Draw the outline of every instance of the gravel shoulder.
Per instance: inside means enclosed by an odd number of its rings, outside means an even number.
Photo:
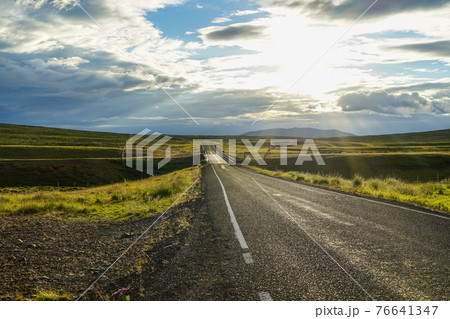
[[[60,295],[64,293],[70,295],[70,299],[76,299],[158,216],[134,221],[124,222],[101,221],[97,222],[37,216],[1,216],[0,221],[0,300],[33,300],[39,292],[54,292]],[[84,296],[82,300],[217,300],[222,298],[217,287],[221,282],[217,272],[218,247],[211,228],[211,224],[202,198],[197,198],[169,210],[140,241],[118,261],[105,276]]]

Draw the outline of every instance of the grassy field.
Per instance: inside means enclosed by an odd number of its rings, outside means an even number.
[[[271,150],[265,158],[268,165],[261,168],[277,174],[282,174],[313,183],[346,191],[399,200],[443,211],[448,211],[446,180],[450,177],[450,129],[428,132],[373,136],[329,138],[313,139],[327,164],[321,167],[314,162],[305,162],[302,166],[294,165],[305,139],[297,139],[299,145],[288,148],[288,165],[280,166],[279,149]],[[0,187],[13,187],[27,189],[37,186],[47,188],[49,199],[53,200],[51,194],[55,193],[54,201],[64,201],[57,189],[82,188],[144,179],[149,176],[125,166],[122,157],[124,145],[130,134],[103,133],[5,124],[0,124]],[[172,161],[155,173],[166,174],[190,167],[192,163],[192,138],[209,138],[201,136],[173,136],[167,145],[172,147]],[[65,192],[68,202],[74,202],[69,207],[61,206],[60,213],[75,216],[77,209],[82,214],[84,209],[92,208],[95,212],[94,195],[87,197],[87,204],[81,202],[84,195],[71,195],[85,190],[72,190],[70,194]],[[212,138],[224,138],[224,151],[228,150],[227,139],[232,138],[237,139],[237,157],[242,161],[247,150],[241,141],[242,136],[211,137]],[[108,186],[96,188],[99,203],[108,203],[108,214],[116,208],[105,194]],[[3,200],[1,207],[12,213],[17,213],[18,207]],[[268,149],[270,137],[265,137],[266,141],[259,153],[264,156]],[[164,155],[165,149],[163,146],[154,156],[161,159]],[[363,182],[357,188],[353,183],[355,176]],[[120,185],[126,194],[130,182]],[[255,145],[259,137],[248,137]],[[120,213],[114,212],[114,216],[121,219]],[[46,212],[54,206],[41,208]],[[29,195],[19,194],[29,201]],[[256,163],[252,160],[251,164],[256,168]]]
[[[124,144],[131,134],[123,134],[81,131],[17,125],[0,124],[0,187],[45,185],[50,186],[84,186],[101,185],[128,180],[135,180],[147,177],[147,175],[126,167],[122,158]],[[411,182],[432,181],[450,177],[450,129],[429,132],[359,137],[321,138],[314,140],[326,163],[326,166],[319,166],[314,162],[306,162],[301,166],[293,165],[305,139],[298,139],[298,146],[288,148],[288,166],[279,166],[279,149],[272,150],[266,158],[267,168],[271,170],[294,171],[326,175],[337,175],[350,179],[356,175],[366,178],[383,178],[392,177]],[[171,146],[173,160],[161,170],[155,171],[157,175],[192,166],[192,138],[208,138],[200,136],[173,136],[167,145]],[[224,136],[224,151],[228,149],[227,138],[237,138],[237,156],[242,160],[247,150],[241,141],[242,136]],[[259,151],[263,155],[268,151],[269,137],[264,137],[268,140]],[[165,146],[156,152],[155,157],[160,158],[164,157]],[[253,144],[259,139],[255,137],[248,137]]]
[[[88,186],[101,185],[121,182],[125,180],[136,180],[148,177],[149,176],[132,168],[125,167],[122,157],[123,149],[127,140],[133,135],[129,134],[104,133],[18,125],[0,124],[0,187],[39,186]],[[170,146],[173,160],[160,170],[155,170],[155,174],[165,174],[172,171],[192,166],[192,143],[190,139],[178,136],[174,136],[166,145],[155,152],[155,158],[163,158],[166,147]],[[143,165],[146,167],[146,160]]]
[[[374,178],[386,178],[391,177],[411,182],[435,181],[438,177],[444,179],[450,177],[450,130],[442,130],[429,132],[401,134],[373,136],[330,138],[313,139],[327,165],[319,166],[314,162],[305,162],[301,167],[294,164],[305,139],[298,139],[298,145],[288,148],[288,165],[280,166],[279,149],[272,150],[266,158],[267,166],[263,167],[270,170],[293,171],[326,175],[338,175],[350,179],[357,174],[367,179]],[[243,160],[246,149],[240,142],[237,146],[237,157]],[[262,156],[267,152],[269,145],[268,139],[272,137],[266,137],[267,141],[259,151]],[[256,143],[255,137],[251,137],[252,144]],[[255,161],[251,161],[251,165],[256,165]]]
[[[110,264],[129,242],[148,227],[147,217],[154,218],[170,206],[201,174],[200,167],[192,167],[192,139],[201,136],[174,136],[167,146],[171,146],[173,160],[152,177],[125,166],[122,157],[124,144],[131,135],[0,124],[0,226],[7,253],[0,255],[0,262],[5,266],[0,277],[0,299],[13,300],[71,300]],[[315,162],[296,167],[294,163],[303,143],[303,139],[298,139],[299,146],[289,148],[288,166],[279,166],[279,150],[270,151],[266,159],[268,166],[251,168],[268,175],[352,193],[400,201],[433,209],[446,213],[450,213],[450,130],[423,133],[327,139],[314,139],[327,165],[318,167]],[[113,295],[114,291],[129,284],[129,279],[133,277],[134,286],[142,288],[143,268],[154,270],[165,266],[164,261],[173,259],[178,248],[190,246],[183,244],[201,208],[201,188],[198,182],[187,195],[183,196],[171,213],[156,224],[150,235],[143,238],[142,247],[133,251],[131,256],[113,270],[105,284],[96,290],[90,299],[124,299]],[[246,150],[239,137],[229,136],[238,140],[237,157],[243,160]],[[422,181],[434,179],[438,176],[447,179],[438,183]],[[162,158],[166,148],[161,148],[154,156]],[[261,155],[267,152],[267,142],[260,150]],[[78,276],[79,269],[84,269],[86,276]],[[251,137],[252,144],[256,144],[257,138]]]
[[[347,179],[334,175],[324,175],[298,172],[294,171],[289,172],[268,170],[257,167],[249,167],[258,172],[267,175],[287,179],[301,183],[310,184],[355,194],[367,195],[373,197],[390,199],[423,207],[446,213],[450,213],[450,178],[439,182],[408,183],[394,178],[373,178],[367,179],[357,176],[351,179]]]
[[[153,216],[170,206],[172,202],[200,176],[200,171],[198,167],[193,167],[137,181],[132,181],[99,187],[61,191],[57,188],[46,188],[42,190],[36,187],[4,188],[0,194],[0,215],[35,215],[91,219],[127,220]]]
[[[304,140],[298,139],[298,146],[288,148],[288,164],[284,166],[280,165],[279,149],[272,150],[266,157],[267,166],[258,166],[252,161],[251,168],[264,174],[284,178],[302,183],[311,184],[347,192],[381,198],[389,199],[412,204],[446,213],[450,213],[450,129],[430,132],[359,137],[355,136],[349,137],[314,139],[326,165],[320,166],[315,162],[304,162],[302,166],[294,165]],[[239,158],[244,159],[245,148],[240,144],[237,148]],[[260,151],[261,156],[268,151],[268,141]]]

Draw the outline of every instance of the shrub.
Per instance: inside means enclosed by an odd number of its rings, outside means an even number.
[[[7,203],[11,202],[11,199],[7,197],[3,196],[0,196],[0,203]]]
[[[42,207],[39,205],[31,203],[32,204],[27,204],[17,209],[17,213],[21,215],[30,215],[37,214],[41,212],[42,212]]]
[[[165,185],[163,185],[151,191],[151,195],[154,197],[167,197],[171,195],[172,195],[172,190],[169,186]]]
[[[356,187],[361,187],[363,182],[362,178],[358,176],[355,176],[352,182],[353,187],[358,188]]]
[[[375,180],[373,182],[372,180],[369,184],[369,187],[374,190],[379,190],[380,188],[380,182]]]
[[[397,179],[393,178],[387,178],[383,181],[388,185],[397,185],[399,181]]]
[[[423,194],[428,195],[432,195],[436,193],[436,194],[443,195],[445,191],[445,189],[443,185],[438,184],[426,183],[428,184],[421,185],[420,190]]]
[[[333,177],[331,180],[330,184],[336,186],[341,185],[341,181],[339,177]]]
[[[413,196],[415,193],[413,189],[404,185],[399,185],[395,187],[394,186],[394,191],[400,194]]]
[[[317,178],[313,178],[312,181],[313,184],[324,185],[328,185],[329,183],[328,179],[324,178],[320,178],[321,177]]]
[[[87,197],[81,196],[80,196],[76,198],[76,201],[80,203],[85,203],[87,201],[86,198]]]

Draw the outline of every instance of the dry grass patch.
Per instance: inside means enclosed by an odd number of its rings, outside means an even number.
[[[357,175],[352,179],[347,179],[333,175],[324,175],[296,172],[284,172],[267,170],[256,167],[248,167],[258,172],[271,176],[284,178],[303,183],[323,186],[332,189],[358,194],[367,195],[380,198],[392,199],[398,201],[412,204],[446,213],[450,213],[450,180],[444,180],[440,182],[412,183],[408,183],[394,178],[378,179],[374,178],[370,179],[365,179]]]
[[[151,216],[169,207],[176,198],[200,176],[199,168],[193,167],[158,176],[152,177],[138,181],[127,182],[80,190],[64,191],[34,191],[25,193],[7,192],[0,192],[0,215],[44,215],[79,218],[126,220],[147,217]]]

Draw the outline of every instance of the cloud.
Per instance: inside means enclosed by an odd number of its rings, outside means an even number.
[[[203,29],[204,35],[208,40],[213,41],[226,41],[246,39],[252,39],[257,38],[263,36],[264,26],[253,25],[249,24],[237,24],[230,26],[225,27],[209,28]]]
[[[293,1],[277,0],[271,0],[269,1],[263,1],[263,3],[268,3],[269,5],[292,8],[297,8],[302,10],[306,10],[318,16],[325,16],[338,19],[355,19],[365,11],[375,0],[346,0],[337,2],[332,0]],[[435,9],[446,5],[450,3],[450,0],[400,0],[388,1],[380,0],[365,14],[364,18],[382,18],[388,15],[405,12],[420,10],[426,10]]]
[[[51,0],[53,1],[45,0],[37,0],[39,1],[31,0],[17,0],[16,3],[21,6],[30,7],[34,9],[39,9],[43,7],[43,6],[50,5],[60,10],[73,8],[76,4],[74,1],[70,0]]]
[[[0,48],[5,49],[9,52],[24,53],[47,51],[64,48],[68,45],[87,48],[100,48],[106,51],[117,52],[116,47],[111,45],[111,41],[79,7],[70,0],[40,0],[36,1],[30,0],[24,0],[18,1],[8,0],[0,2],[0,27],[2,31],[0,35]],[[84,9],[91,14],[116,41],[124,48],[139,47],[152,41],[158,41],[157,48],[162,48],[168,45],[172,45],[177,41],[161,38],[162,32],[143,16],[148,12],[156,10],[170,4],[180,4],[185,0],[156,0],[152,1],[134,0],[113,1],[109,0],[86,0],[80,2]]]
[[[129,91],[144,89],[154,90],[159,87],[145,75],[136,64],[120,61],[113,55],[106,52],[85,52],[82,58],[78,56],[61,57],[62,52],[58,52],[60,57],[53,57],[52,53],[46,54],[33,54],[11,55],[0,53],[0,90],[27,88],[34,88],[32,96],[80,97],[100,98],[112,92]],[[153,75],[161,85],[178,87],[179,89],[187,84],[186,79],[159,75],[151,68],[146,68],[147,72]],[[74,53],[78,50],[74,49],[66,53]]]
[[[422,43],[407,44],[398,46],[391,47],[391,48],[398,49],[406,51],[413,51],[423,53],[429,53],[435,56],[450,56],[450,40],[444,40],[442,41],[437,41]]]
[[[383,89],[385,92],[392,93],[407,93],[415,91],[416,92],[443,90],[450,89],[450,82],[426,82],[422,83],[415,84],[402,86],[395,86]],[[327,93],[331,94],[338,95],[350,92],[352,93],[356,92],[360,92],[369,89],[362,85],[357,86],[344,87]]]
[[[0,90],[20,90],[28,92],[30,99],[45,99],[66,97],[81,98],[100,98],[109,94],[144,89],[157,90],[157,85],[144,73],[142,69],[154,76],[161,85],[166,88],[170,87],[181,92],[185,86],[194,87],[181,75],[184,70],[181,63],[177,64],[177,75],[173,76],[166,70],[157,69],[156,65],[165,65],[177,62],[188,55],[177,50],[181,45],[180,41],[162,38],[160,32],[147,20],[141,16],[147,11],[182,2],[182,0],[131,1],[89,0],[80,3],[92,14],[127,52],[132,53],[133,57],[120,51],[114,44],[86,15],[72,0],[25,0],[15,1],[9,0],[0,3],[0,29],[4,30],[0,35]]]
[[[98,122],[109,122],[117,120],[121,119],[120,118],[116,116],[112,116],[114,117],[102,118],[98,118],[90,120],[82,120],[81,122],[95,123]]]
[[[132,117],[128,117],[128,119],[135,120],[147,121],[166,120],[169,118],[162,116],[149,117],[149,116],[136,117],[134,116]]]
[[[76,57],[60,58],[53,57],[44,62],[47,66],[52,67],[52,66],[57,67],[74,70],[79,69],[79,65],[82,64],[89,63],[89,61],[80,57]]]
[[[441,90],[450,89],[450,82],[436,82],[432,83],[428,82],[426,83],[422,83],[405,86],[392,87],[385,90],[390,93],[410,91],[422,91],[437,90]]]
[[[404,93],[396,95],[381,91],[383,92],[353,93],[345,94],[338,99],[337,104],[341,107],[344,112],[366,111],[370,111],[381,114],[409,116],[413,113],[425,113],[446,114],[450,113],[450,102],[447,100],[434,100],[421,96],[418,92]]]
[[[0,0],[0,92],[0,119],[20,123],[91,128],[111,128],[132,131],[150,121],[152,127],[157,125],[182,133],[198,127],[174,103],[171,99],[150,80],[135,61],[139,62],[147,72],[156,77],[159,83],[203,125],[197,133],[226,132],[226,127],[241,125],[238,120],[253,120],[274,101],[322,51],[322,42],[325,47],[339,36],[346,21],[337,21],[329,18],[350,18],[363,12],[371,2],[362,0],[304,1],[279,1],[280,6],[291,6],[292,10],[269,7],[257,9],[257,5],[239,5],[219,15],[236,21],[229,25],[204,25],[220,14],[205,7],[205,20],[185,23],[181,16],[185,8],[191,10],[195,4],[189,3],[184,7],[180,6],[173,27],[179,27],[180,37],[175,39],[162,33],[152,22],[148,11],[155,11],[168,5],[187,4],[188,0],[82,0],[82,4],[130,55],[120,51],[108,37],[70,0]],[[433,48],[423,49],[424,43],[413,43],[411,36],[420,33],[423,42],[445,38],[448,15],[436,11],[391,17],[385,24],[372,20],[357,25],[348,35],[348,41],[335,47],[336,51],[325,57],[303,81],[280,99],[261,121],[293,122],[313,114],[316,121],[322,116],[333,120],[337,115],[329,110],[339,110],[341,118],[371,115],[384,118],[385,114],[406,115],[425,114],[431,117],[449,113],[449,86],[444,64],[414,64],[415,69],[439,68],[442,72],[418,75],[399,64],[404,61],[422,60],[431,53],[444,56],[437,40]],[[367,15],[381,18],[391,13],[438,7],[448,1],[380,1]],[[358,40],[354,34],[370,34],[386,32],[387,39],[376,36]],[[370,70],[372,63],[388,62],[386,71]],[[407,47],[385,52],[381,51],[389,45]],[[386,88],[386,96],[374,91],[376,86]],[[339,105],[334,100],[340,95]],[[229,22],[222,19],[213,22]],[[408,34],[399,34],[406,29]]]
[[[238,11],[231,13],[231,16],[243,16],[257,14],[263,12],[262,10],[240,10],[242,11]]]
[[[219,24],[232,21],[230,18],[226,17],[217,17],[219,18],[215,18],[212,22],[212,23],[217,24]]]

